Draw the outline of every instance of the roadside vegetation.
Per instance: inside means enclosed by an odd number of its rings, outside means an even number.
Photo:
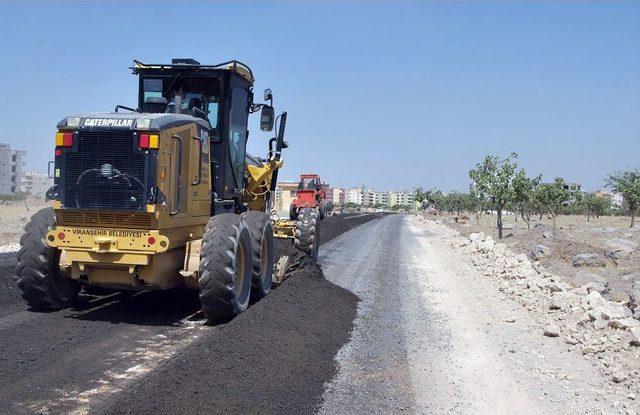
[[[514,213],[516,221],[521,218],[530,230],[532,217],[537,216],[541,219],[545,216],[552,220],[554,229],[557,225],[557,217],[564,215],[583,215],[587,221],[605,215],[629,215],[631,229],[635,224],[635,218],[640,207],[640,169],[622,170],[609,175],[605,178],[606,188],[623,196],[622,206],[612,206],[610,198],[598,197],[595,193],[574,189],[563,177],[557,177],[551,182],[543,183],[541,175],[532,176],[517,165],[518,155],[513,153],[505,157],[488,155],[468,173],[471,180],[468,192],[454,192],[445,193],[438,189],[415,189],[415,199],[423,209],[430,209],[459,215],[465,213],[476,216],[478,222],[483,214],[495,215],[499,239],[504,237],[503,219],[505,212]]]

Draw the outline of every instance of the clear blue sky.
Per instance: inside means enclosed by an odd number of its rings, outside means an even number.
[[[318,172],[331,183],[340,186],[366,185],[381,189],[425,187],[466,190],[468,183],[467,171],[486,154],[519,153],[522,166],[549,179],[559,175],[593,189],[602,184],[603,177],[612,170],[640,166],[640,2],[429,2],[277,3],[223,2],[194,3],[186,2],[61,2],[19,2],[1,4],[0,114],[4,118],[0,141],[28,151],[27,167],[43,171],[52,155],[56,121],[75,112],[111,110],[115,104],[136,105],[136,80],[127,69],[133,59],[166,63],[173,57],[192,57],[209,64],[235,58],[250,64],[256,76],[257,96],[266,86],[273,89],[277,108],[289,111],[287,134],[290,146],[281,178],[292,179],[302,172]],[[265,155],[267,138],[254,128],[248,151]]]

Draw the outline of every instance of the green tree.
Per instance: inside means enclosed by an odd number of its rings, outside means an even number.
[[[633,227],[635,223],[635,219],[640,203],[640,169],[615,172],[606,178],[607,186],[616,192],[622,194],[626,208],[631,220],[630,227]]]
[[[579,202],[583,210],[583,212],[587,217],[587,221],[589,221],[591,217],[596,218],[600,216],[605,213],[608,208],[610,204],[609,200],[601,197],[597,197],[595,193],[585,193],[581,198]]]
[[[426,198],[426,194],[422,188],[423,187],[418,187],[414,192],[414,200],[420,204],[420,205],[423,209],[427,207],[428,202]]]
[[[551,183],[544,183],[538,186],[538,191],[535,192],[537,205],[542,209],[541,213],[544,212],[548,213],[552,218],[554,229],[556,226],[556,218],[562,211],[563,203],[569,200],[571,196],[569,192],[566,188],[566,182],[561,178],[557,178]]]
[[[539,185],[541,180],[541,176],[539,176],[532,178],[527,177],[525,170],[521,169],[515,176],[513,179],[513,202],[515,209],[519,212],[522,219],[526,222],[528,229],[530,229],[531,216],[535,211],[536,207],[535,202],[535,190]]]
[[[497,212],[497,216],[498,238],[503,239],[503,229],[502,216],[504,208],[510,203],[513,197],[513,180],[517,166],[516,162],[518,155],[514,153],[502,160],[496,156],[486,156],[483,162],[476,165],[476,168],[469,171],[469,175],[473,182],[475,192],[481,197],[487,200],[491,208]]]
[[[420,197],[420,200],[423,204],[424,208],[430,207],[434,208],[439,211],[443,211],[444,200],[444,196],[441,190],[436,189],[432,189],[424,191],[419,187],[420,193],[416,193],[416,197]]]

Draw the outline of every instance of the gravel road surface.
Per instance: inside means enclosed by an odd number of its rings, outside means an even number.
[[[519,305],[504,299],[500,292],[471,266],[468,259],[459,257],[437,233],[437,228],[427,229],[412,216],[392,215],[357,228],[323,246],[320,259],[326,278],[358,295],[361,300],[351,340],[338,352],[339,373],[326,387],[320,412],[325,414],[416,413],[492,414],[601,413],[606,398],[596,393],[603,382],[594,367],[556,342],[551,341],[534,328],[529,314]]]

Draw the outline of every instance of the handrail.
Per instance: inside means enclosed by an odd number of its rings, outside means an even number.
[[[194,186],[199,185],[201,182],[202,163],[203,149],[203,143],[198,136],[193,136],[192,139],[197,141],[199,146],[198,164],[197,179],[190,183]]]
[[[176,215],[180,210],[180,188],[181,188],[180,184],[182,173],[182,141],[181,137],[175,134],[171,137],[179,142],[178,164],[177,169],[178,173],[178,177],[176,182],[177,186],[176,206],[176,210],[170,211],[170,216]]]

